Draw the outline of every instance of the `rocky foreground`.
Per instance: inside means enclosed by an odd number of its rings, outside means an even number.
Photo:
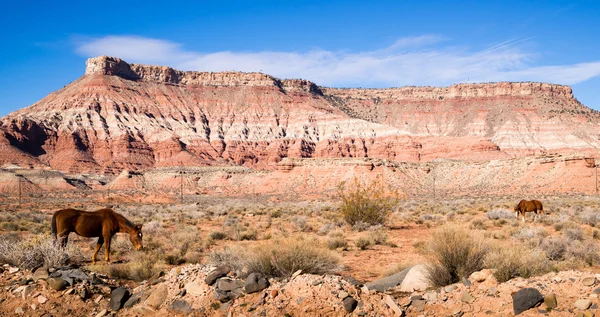
[[[190,265],[174,268],[165,274],[160,273],[136,286],[119,283],[104,276],[73,267],[51,268],[38,268],[34,273],[5,265],[0,270],[0,316],[148,316],[160,315],[213,316],[412,316],[511,316],[517,314],[524,316],[593,316],[599,312],[600,275],[578,271],[565,271],[528,279],[519,278],[499,284],[489,270],[474,273],[462,282],[437,289],[424,289],[423,266],[414,266],[385,279],[364,284],[352,278],[332,275],[319,276],[296,272],[290,279],[269,279],[257,273],[237,275],[226,267],[211,267],[203,265]]]

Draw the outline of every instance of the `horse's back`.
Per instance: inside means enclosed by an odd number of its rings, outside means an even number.
[[[55,213],[56,219],[56,225],[59,231],[76,232],[78,235],[86,237],[97,237],[102,236],[105,227],[108,227],[110,231],[114,226],[115,221],[114,218],[113,211],[109,209],[103,209],[91,212],[73,209],[64,209],[58,211]]]
[[[537,200],[533,200],[532,202],[534,203],[537,210],[543,210],[543,206],[541,202]]]

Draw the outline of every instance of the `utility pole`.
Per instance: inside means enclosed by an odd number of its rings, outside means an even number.
[[[183,204],[183,199],[184,201],[183,194],[184,184],[183,175],[184,175],[182,162],[180,162],[180,203]]]
[[[599,165],[595,164],[595,192],[597,196],[598,194],[598,166]]]
[[[19,199],[19,206],[21,206],[22,202],[22,176],[18,174],[17,174],[19,178],[18,177],[19,182],[18,183]]]
[[[432,167],[433,186],[433,198],[435,201],[436,197],[436,175],[435,164],[433,169]]]

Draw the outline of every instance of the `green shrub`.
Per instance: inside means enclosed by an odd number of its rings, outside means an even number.
[[[342,182],[338,187],[338,194],[341,199],[341,203],[339,207],[339,212],[341,216],[346,222],[352,226],[360,222],[372,225],[384,224],[389,214],[397,204],[397,200],[394,193],[390,193],[385,187],[384,182],[379,178],[367,185],[363,184],[356,178],[349,184]]]

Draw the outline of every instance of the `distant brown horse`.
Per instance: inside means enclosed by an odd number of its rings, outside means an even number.
[[[521,200],[514,209],[516,213],[516,218],[518,219],[520,214],[522,217],[524,223],[525,221],[525,213],[528,212],[534,212],[534,221],[536,220],[537,216],[544,213],[543,207],[541,202],[537,200],[528,201],[526,200]]]
[[[134,224],[123,216],[115,212],[111,209],[103,209],[92,212],[72,209],[63,209],[54,213],[51,224],[53,235],[59,240],[62,247],[66,246],[69,234],[74,232],[83,237],[98,237],[98,239],[92,259],[92,263],[95,263],[97,254],[105,242],[105,260],[109,262],[110,245],[112,237],[117,233],[127,233],[134,247],[138,251],[142,249],[142,226]]]

